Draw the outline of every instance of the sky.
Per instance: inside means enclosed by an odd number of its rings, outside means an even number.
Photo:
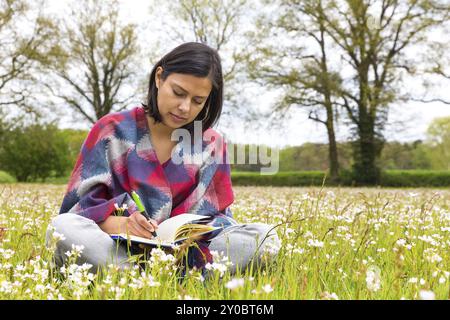
[[[327,142],[325,126],[309,120],[307,111],[294,110],[284,123],[283,128],[260,125],[250,127],[236,119],[233,126],[219,122],[218,130],[223,133],[226,139],[235,143],[252,144],[264,144],[273,147],[280,147],[300,145],[306,142]],[[387,140],[392,141],[394,140],[404,142],[426,138],[426,131],[430,123],[436,118],[450,116],[450,105],[439,103],[430,103],[426,104],[415,102],[410,102],[406,104],[392,106],[384,134]],[[133,22],[148,21],[149,15],[149,1],[143,0],[121,0],[122,11],[121,13],[124,20]],[[276,94],[259,89],[259,91],[252,92],[251,108],[258,110],[262,113],[267,113],[276,98]],[[48,10],[55,13],[62,12],[67,6],[69,0],[48,0],[49,4]],[[340,126],[336,130],[338,140],[346,140],[350,134],[348,127]],[[450,94],[447,89],[450,85],[450,80],[443,80],[443,82],[448,81],[448,85],[442,85],[437,94],[450,100]],[[74,125],[62,122],[62,127],[74,127]],[[411,83],[411,88],[418,85]]]

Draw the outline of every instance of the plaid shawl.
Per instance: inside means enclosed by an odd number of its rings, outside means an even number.
[[[235,224],[229,207],[234,199],[231,182],[229,162],[227,160],[226,144],[218,133],[210,128],[203,133],[201,154],[195,153],[196,147],[191,147],[191,156],[198,160],[194,162],[178,164],[170,159],[164,163],[160,163],[151,144],[150,133],[145,112],[141,106],[130,110],[106,115],[94,125],[83,145],[72,173],[60,211],[60,215],[69,212],[79,214],[100,223],[116,212],[116,207],[127,207],[123,214],[127,216],[138,210],[130,195],[133,190],[139,194],[148,214],[159,223],[178,214],[189,213],[212,216],[209,225],[226,227]],[[188,259],[190,265],[199,268],[212,261],[207,245],[208,239],[199,242],[200,252],[194,246],[189,250]],[[186,150],[179,147],[183,143],[177,143],[176,152],[185,159]],[[205,136],[214,137],[209,141],[205,141]],[[223,161],[216,161],[218,155]]]

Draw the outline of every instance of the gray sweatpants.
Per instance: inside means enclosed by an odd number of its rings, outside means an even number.
[[[128,260],[131,254],[127,249],[126,244],[121,244],[111,239],[109,235],[101,230],[99,226],[92,220],[76,214],[66,213],[55,217],[48,227],[46,235],[46,245],[50,246],[54,232],[64,235],[64,239],[57,241],[54,257],[57,268],[63,266],[68,259],[66,252],[72,250],[72,245],[84,246],[81,256],[77,259],[77,264],[88,263],[92,265],[91,272],[96,273],[99,267],[113,264],[121,267],[132,266]],[[229,269],[233,275],[237,270],[244,270],[252,262],[262,267],[268,261],[266,257],[275,257],[280,246],[280,241],[276,232],[271,225],[258,223],[234,225],[225,229],[210,241],[209,249],[228,257],[232,264]]]

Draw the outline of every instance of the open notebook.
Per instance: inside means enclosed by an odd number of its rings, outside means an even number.
[[[157,233],[157,237],[151,239],[130,235],[124,233],[118,234],[110,234],[111,238],[117,240],[131,241],[131,242],[151,245],[174,248],[173,247],[186,239],[195,238],[222,228],[223,227],[215,227],[195,222],[212,218],[209,216],[191,214],[181,214],[164,221],[158,225]]]

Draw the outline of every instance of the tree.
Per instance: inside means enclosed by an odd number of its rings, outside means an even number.
[[[243,105],[251,105],[245,101],[246,96],[242,94],[244,85],[246,57],[251,50],[246,33],[251,5],[250,1],[246,0],[182,0],[166,2],[167,7],[163,15],[166,22],[167,16],[171,16],[177,22],[172,26],[165,24],[161,32],[166,37],[170,38],[178,43],[192,41],[204,43],[217,50],[222,58],[223,71],[225,86],[224,94],[225,106],[223,110],[223,115],[229,115],[232,109],[234,114],[246,119],[255,119],[257,115],[249,108],[242,108]],[[164,9],[159,1],[156,4],[159,14]]]
[[[226,62],[228,66],[224,72],[224,81],[228,82],[236,76],[237,66],[243,61],[240,52],[241,48],[231,46],[233,40],[237,40],[238,32],[241,26],[243,15],[248,5],[248,0],[228,0],[224,1],[214,0],[181,0],[183,1],[171,2],[168,5],[168,12],[172,12],[173,15],[178,22],[176,28],[170,28],[169,35],[174,34],[175,40],[184,42],[191,41],[201,42],[207,44],[220,52],[222,50],[232,50],[231,56]],[[185,29],[180,28],[180,24],[185,24]],[[184,32],[187,28],[188,33]]]
[[[38,7],[30,5],[29,2],[22,0],[0,0],[0,108],[5,109],[8,107],[19,107],[29,112],[38,112],[32,107],[35,101],[31,100],[33,97],[32,93],[36,93],[38,80],[37,76],[40,64],[47,64],[54,53],[54,48],[56,41],[56,29],[51,20],[43,16],[41,11],[43,7],[43,2]],[[29,89],[33,86],[33,90]]]
[[[0,111],[0,152],[6,138],[6,133],[10,130],[11,126],[11,124],[4,119],[6,119],[6,115],[4,111],[1,108]]]
[[[448,19],[450,11],[450,5],[440,1],[421,0],[405,1],[384,1],[348,0],[344,2],[340,1],[326,1],[326,5],[320,6],[320,10],[308,13],[325,19],[326,25],[326,32],[340,48],[347,65],[352,69],[352,81],[343,82],[341,89],[342,101],[341,105],[345,108],[351,121],[355,128],[355,157],[354,172],[356,181],[363,184],[373,184],[379,181],[380,170],[377,164],[384,143],[383,131],[387,118],[388,108],[391,103],[399,98],[397,94],[398,86],[402,81],[400,69],[412,73],[414,62],[407,57],[405,50],[417,44],[426,45],[425,35],[433,28],[443,26]]]
[[[450,58],[447,51],[450,49],[449,44],[448,37],[442,36],[444,37],[434,37],[436,38],[426,51],[421,54],[425,55],[428,61],[425,65],[421,67],[419,71],[422,75],[424,92],[420,93],[415,91],[411,96],[411,100],[426,103],[441,103],[446,105],[450,105],[450,98],[442,96],[442,93],[449,93],[446,89],[450,81]],[[428,90],[435,87],[440,88],[439,93]]]
[[[71,14],[60,21],[61,31],[61,40],[58,57],[54,59],[49,67],[50,75],[56,75],[55,81],[47,83],[47,88],[56,96],[91,123],[95,123],[101,117],[113,111],[119,111],[125,109],[132,98],[136,97],[136,92],[139,86],[136,75],[137,66],[136,59],[140,53],[134,24],[125,24],[120,22],[119,15],[119,8],[117,0],[110,2],[87,0],[80,0],[71,9]]]
[[[328,165],[331,180],[338,181],[339,171],[338,151],[335,130],[335,118],[337,110],[335,102],[337,91],[341,80],[337,71],[332,69],[333,64],[330,58],[332,50],[331,41],[325,31],[325,20],[320,16],[309,15],[308,19],[303,19],[305,12],[317,10],[320,3],[312,1],[310,6],[306,5],[301,2],[280,1],[277,8],[278,16],[274,19],[271,11],[271,19],[263,15],[259,18],[258,31],[254,37],[270,39],[265,44],[262,40],[256,46],[256,50],[248,56],[249,62],[248,67],[252,79],[273,88],[285,87],[284,95],[275,108],[275,112],[288,115],[286,111],[293,106],[307,108],[309,109],[309,119],[323,124],[327,130],[328,140]],[[282,36],[288,34],[290,39],[286,39],[287,45],[282,45],[283,41],[272,41]],[[306,39],[306,41],[288,41],[293,38],[300,39]]]
[[[427,45],[426,34],[434,28],[443,27],[449,18],[450,5],[443,1],[421,0],[402,1],[338,0],[313,0],[309,1],[280,1],[280,3],[290,9],[291,16],[298,11],[297,19],[316,22],[327,38],[331,39],[332,45],[325,48],[327,55],[335,63],[339,73],[334,83],[340,85],[332,91],[339,99],[332,102],[344,109],[354,132],[354,180],[361,184],[374,184],[379,181],[380,173],[378,162],[384,143],[383,131],[386,123],[390,104],[402,98],[398,93],[402,80],[402,74],[406,72],[413,75],[416,63],[406,53],[407,49]],[[295,43],[308,43],[308,38],[297,38]],[[323,68],[317,68],[315,74],[319,79],[323,72]],[[297,60],[305,58],[297,50]],[[292,59],[288,59],[287,64],[296,62]],[[309,38],[318,36],[310,33]],[[323,89],[317,93],[323,95]],[[286,81],[286,86],[292,85]],[[303,77],[303,73],[297,72]]]

